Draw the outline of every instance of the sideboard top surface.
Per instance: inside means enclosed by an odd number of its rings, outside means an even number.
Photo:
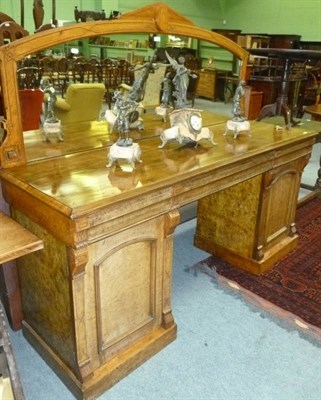
[[[181,144],[175,141],[168,142],[163,149],[157,147],[162,143],[158,135],[138,140],[142,153],[142,163],[136,165],[136,170],[131,171],[126,163],[107,168],[108,147],[56,158],[1,171],[1,175],[4,187],[8,183],[20,188],[24,192],[55,208],[60,212],[75,216],[85,214],[91,209],[96,209],[120,202],[129,201],[139,196],[168,190],[170,196],[182,194],[188,191],[189,182],[207,177],[208,182],[223,179],[228,183],[229,176],[242,173],[242,180],[246,179],[246,173],[249,177],[261,172],[261,166],[266,170],[273,167],[278,159],[283,156],[287,162],[291,158],[290,153],[301,146],[308,140],[312,144],[317,133],[314,129],[295,127],[288,130],[284,129],[276,132],[273,124],[252,121],[251,126],[251,136],[242,133],[234,140],[232,133],[224,137],[225,123],[219,123],[211,127],[217,145],[212,145],[208,140],[202,140],[197,147]],[[179,201],[183,204],[191,199],[182,197]]]

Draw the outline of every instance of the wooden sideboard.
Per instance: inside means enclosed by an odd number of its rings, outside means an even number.
[[[289,130],[275,131],[274,126],[261,122],[252,122],[251,136],[240,134],[237,139],[224,134],[225,124],[221,117],[211,117],[207,113],[205,120],[214,132],[217,147],[204,140],[196,148],[169,141],[161,150],[159,134],[168,125],[161,121],[146,121],[145,130],[137,140],[141,146],[143,163],[131,172],[125,167],[106,168],[108,146],[66,155],[62,153],[52,158],[1,171],[2,189],[5,200],[10,204],[12,216],[43,241],[45,247],[36,254],[29,254],[19,259],[18,264],[23,306],[23,332],[25,336],[77,397],[86,399],[99,395],[176,338],[176,326],[171,306],[173,234],[180,219],[179,207],[199,200],[197,228],[195,238],[196,245],[219,254],[239,267],[258,274],[267,269],[294,248],[298,240],[294,220],[301,173],[310,156],[316,133],[296,127]],[[64,132],[66,143],[61,143],[62,148],[68,142],[68,132]],[[107,142],[113,139],[105,133]],[[51,146],[57,151],[59,143]]]

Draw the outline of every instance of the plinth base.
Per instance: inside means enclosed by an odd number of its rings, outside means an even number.
[[[288,254],[297,247],[298,241],[298,236],[288,237],[283,240],[278,246],[271,249],[267,252],[262,260],[256,260],[253,258],[248,258],[234,252],[227,248],[225,248],[214,243],[209,239],[197,234],[194,237],[194,245],[202,250],[215,255],[234,266],[246,271],[254,275],[260,275],[266,271],[272,269],[276,262],[277,262]]]
[[[78,400],[85,400],[94,399],[99,396],[133,371],[177,338],[177,327],[175,323],[167,329],[160,327],[143,338],[139,341],[128,348],[120,352],[113,358],[95,370],[91,376],[83,382],[74,375],[51,350],[43,339],[26,323],[23,324],[23,332],[24,336],[35,349],[50,366]]]
[[[159,106],[155,108],[155,114],[161,116],[164,122],[166,122],[168,114],[174,109],[171,107],[165,107]]]
[[[54,136],[60,141],[64,141],[62,132],[61,121],[59,120],[56,122],[49,122],[45,121],[43,125],[43,131],[46,141],[50,141],[50,139],[53,135]]]
[[[135,168],[135,164],[136,162],[141,163],[142,161],[140,159],[141,154],[141,150],[138,144],[136,143],[131,144],[133,145],[127,146],[120,146],[116,143],[115,143],[110,148],[108,157],[109,161],[107,165],[105,166],[110,167],[118,160],[127,160],[127,161],[134,170]]]
[[[240,132],[244,132],[249,135],[250,135],[250,122],[246,120],[244,121],[227,120],[225,130],[224,136],[225,135],[229,134],[227,133],[232,131],[234,139],[235,137],[236,139]]]

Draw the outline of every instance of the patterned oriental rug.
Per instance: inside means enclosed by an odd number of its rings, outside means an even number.
[[[299,235],[299,246],[285,258],[276,264],[271,270],[267,271],[260,276],[255,276],[232,266],[213,255],[193,267],[212,276],[222,285],[236,291],[247,301],[255,305],[276,317],[295,327],[316,339],[321,340],[321,198],[317,197],[304,204],[297,209],[296,224]]]

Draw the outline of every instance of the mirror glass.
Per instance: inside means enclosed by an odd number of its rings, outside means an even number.
[[[163,79],[168,73],[173,79],[176,71],[173,60],[179,63],[180,56],[184,56],[184,64],[197,78],[203,70],[216,75],[216,81],[221,73],[225,79],[228,73],[236,75],[235,80],[245,78],[248,53],[235,43],[216,33],[199,28],[164,5],[151,5],[115,20],[81,23],[62,29],[54,29],[24,38],[4,46],[0,52],[0,63],[4,106],[3,134],[1,144],[1,166],[8,167],[46,158],[59,156],[107,146],[117,140],[117,130],[110,129],[110,121],[106,120],[113,108],[114,94],[121,84],[121,91],[130,90],[148,63],[149,76],[144,87],[145,96],[140,99],[139,107],[133,115],[132,122],[149,119],[148,129],[132,129],[130,136],[135,140],[160,133],[169,122],[155,114],[155,107],[159,106]],[[194,95],[202,96],[194,84]],[[91,91],[84,92],[83,82],[88,90],[91,85]],[[212,100],[219,96],[211,94]],[[211,87],[206,80],[205,87]]]
[[[109,145],[115,141],[118,132],[108,133],[108,122],[106,122],[106,110],[114,108],[113,94],[121,82],[131,86],[140,73],[138,68],[153,56],[155,69],[150,73],[143,102],[144,112],[143,119],[154,120],[154,132],[149,130],[148,135],[159,134],[163,127],[163,120],[155,118],[154,111],[161,99],[162,81],[170,65],[166,54],[177,60],[182,54],[185,59],[185,64],[190,71],[204,70],[221,75],[234,73],[238,75],[233,54],[224,49],[207,42],[183,36],[147,34],[118,34],[73,41],[26,56],[18,63],[17,74],[25,147],[28,161],[68,154]],[[65,123],[60,113],[56,116],[61,119],[61,141],[55,131],[44,136],[45,105],[52,89],[58,99],[57,104],[60,104],[60,97],[66,101],[67,88],[74,83],[104,83],[106,91],[103,98],[102,107],[97,114],[97,119],[90,122],[82,121],[81,116],[86,108],[95,106],[87,104],[85,97],[82,106],[73,120]],[[148,133],[133,129],[130,135],[135,141]],[[50,84],[50,89],[43,88],[42,83],[47,78]],[[121,63],[123,72],[116,71]],[[220,94],[216,93],[217,98],[223,100]],[[224,90],[216,84],[218,90]],[[77,92],[74,96],[82,96]]]

